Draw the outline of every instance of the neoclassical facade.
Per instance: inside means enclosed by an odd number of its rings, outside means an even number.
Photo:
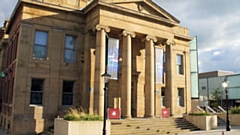
[[[13,134],[38,133],[53,125],[53,121],[55,117],[63,115],[63,110],[70,107],[82,107],[89,113],[95,113],[103,116],[104,96],[104,81],[101,75],[106,71],[106,51],[109,38],[116,39],[119,43],[117,78],[109,80],[108,91],[108,108],[120,108],[122,118],[149,117],[161,117],[162,113],[162,108],[170,108],[171,115],[180,115],[191,111],[190,75],[189,42],[192,38],[189,35],[188,29],[180,26],[178,20],[155,3],[150,0],[47,0],[19,0],[11,18],[6,32],[9,36],[9,39],[6,51],[8,55],[6,64],[4,71],[6,75],[4,79],[3,94],[3,100],[1,114],[1,126]],[[157,59],[161,59],[160,68],[163,71],[158,73],[156,63]],[[161,55],[157,55],[156,50],[162,50]],[[161,82],[156,82],[157,78],[163,79]]]

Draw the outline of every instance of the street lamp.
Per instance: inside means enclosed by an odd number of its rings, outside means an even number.
[[[224,86],[226,97],[226,107],[227,113],[226,117],[227,121],[226,126],[226,131],[230,131],[231,129],[229,116],[228,109],[228,81],[226,79],[226,77],[222,83],[223,88]]]
[[[105,73],[101,75],[104,79],[104,114],[103,129],[103,135],[106,135],[106,126],[107,112],[107,97],[108,83],[110,79],[111,75],[106,72],[108,71],[105,71]]]

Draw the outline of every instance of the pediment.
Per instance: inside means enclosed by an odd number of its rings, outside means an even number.
[[[102,0],[105,2],[113,4],[124,8],[136,11],[143,14],[150,15],[166,19],[166,20],[170,20],[171,22],[180,23],[180,21],[173,16],[158,5],[150,0]]]

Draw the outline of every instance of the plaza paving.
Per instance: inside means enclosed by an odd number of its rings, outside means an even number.
[[[226,131],[226,126],[219,126],[218,128],[213,130],[207,131],[202,131],[204,130],[198,131],[194,131],[187,133],[181,134],[177,134],[180,135],[240,135],[240,126],[232,126],[231,129],[232,127],[231,131]]]
[[[228,131],[226,131],[226,126],[219,126],[218,128],[213,130],[207,131],[202,131],[204,130],[198,131],[193,131],[188,133],[180,134],[176,134],[179,135],[240,135],[240,126],[232,126],[232,127],[231,131],[226,132]],[[5,133],[4,133],[0,127],[0,135],[10,135]]]

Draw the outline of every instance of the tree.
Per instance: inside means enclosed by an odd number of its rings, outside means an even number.
[[[218,88],[216,88],[211,94],[211,102],[212,100],[211,105],[212,107],[216,107],[220,105],[220,102],[222,98],[222,91]]]

